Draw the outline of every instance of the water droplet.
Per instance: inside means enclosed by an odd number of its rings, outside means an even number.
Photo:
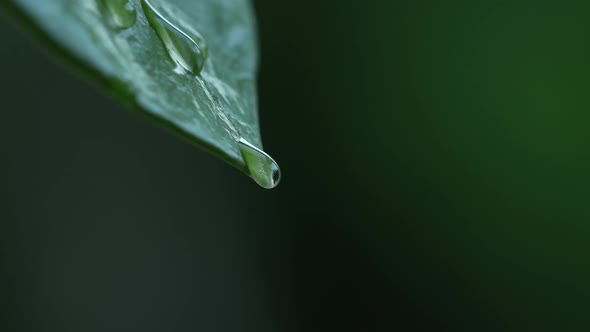
[[[113,24],[121,28],[128,28],[135,24],[136,20],[136,9],[132,6],[128,0],[100,0],[103,12],[109,15],[112,20]]]
[[[173,24],[148,0],[142,0],[141,4],[149,23],[156,32],[164,44],[170,56],[177,66],[176,71],[180,73],[189,72],[193,74],[199,74],[205,62],[207,55],[207,49],[203,38],[197,32],[193,32],[188,29],[181,29]]]
[[[267,189],[271,189],[277,186],[280,182],[281,174],[279,166],[269,155],[246,140],[241,137],[238,142],[241,154],[248,167],[250,177],[263,188]]]

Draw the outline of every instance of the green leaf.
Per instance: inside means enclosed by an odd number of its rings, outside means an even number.
[[[49,1],[31,0],[2,0],[0,7],[17,17],[53,50],[123,101],[150,118],[171,129],[249,175],[264,188],[271,188],[278,184],[280,173],[277,164],[263,151],[258,121],[256,92],[257,46],[254,15],[249,0],[53,0]]]

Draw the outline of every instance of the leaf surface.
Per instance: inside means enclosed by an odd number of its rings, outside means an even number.
[[[75,65],[91,78],[142,113],[164,125],[248,174],[265,187],[274,187],[279,180],[268,183],[268,174],[257,174],[262,165],[274,163],[270,157],[263,152],[255,166],[247,162],[240,141],[246,141],[257,148],[262,149],[257,111],[256,80],[258,58],[254,14],[249,0],[53,0],[49,1],[31,0],[4,0],[0,6],[17,17],[52,49]]]

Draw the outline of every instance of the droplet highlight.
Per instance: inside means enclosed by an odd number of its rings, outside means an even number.
[[[281,172],[278,165],[269,155],[246,140],[241,137],[238,141],[241,154],[248,168],[250,177],[258,184],[265,189],[271,189],[275,187],[279,184],[281,177]]]
[[[120,28],[128,28],[132,26],[136,23],[137,17],[135,8],[131,4],[128,0],[100,0],[100,4],[102,7],[102,12],[109,16],[111,20],[114,25]]]
[[[189,31],[188,29],[182,29],[173,24],[164,16],[163,12],[159,10],[148,0],[142,0],[141,4],[147,19],[152,28],[154,29],[166,48],[172,60],[176,63],[177,67],[175,71],[179,73],[184,73],[188,72],[197,75],[199,74],[203,67],[207,56],[207,50],[204,39],[198,33]]]

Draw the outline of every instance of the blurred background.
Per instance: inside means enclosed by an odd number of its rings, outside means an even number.
[[[0,21],[0,83],[2,116],[0,139],[0,330],[5,331],[447,331],[584,331],[590,329],[590,130],[589,3],[585,1],[441,1],[427,0],[287,2],[256,0],[261,45],[260,110],[265,147],[283,168],[283,182],[276,190],[266,191],[223,162],[150,125],[54,61],[4,18]]]

